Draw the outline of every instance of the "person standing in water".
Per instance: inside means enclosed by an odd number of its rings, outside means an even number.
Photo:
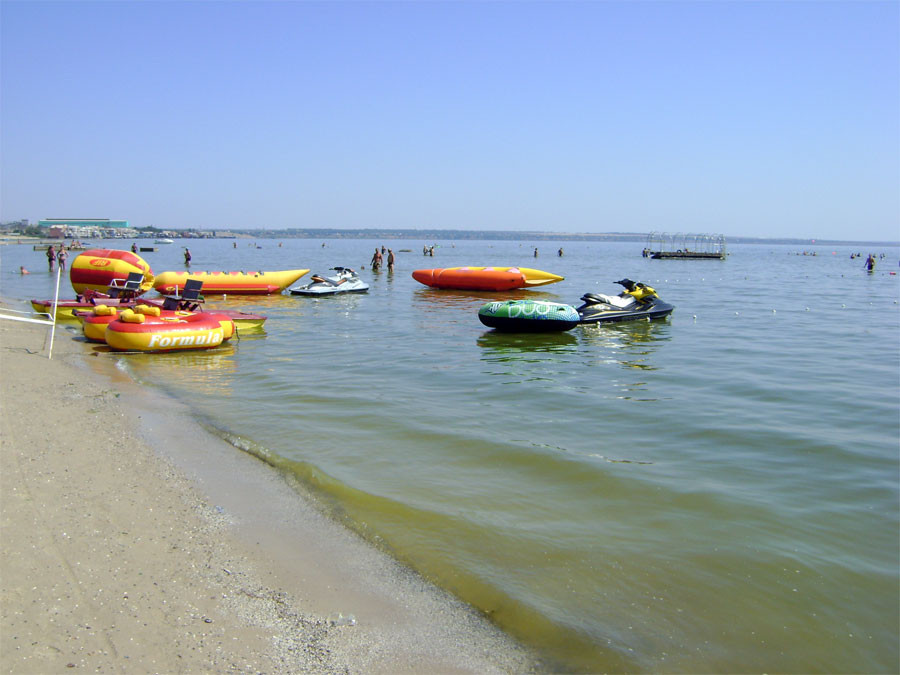
[[[378,248],[376,246],[371,262],[371,266],[374,272],[379,270],[383,261],[382,255]]]
[[[47,253],[46,253],[48,260],[49,271],[53,272],[54,263],[56,260],[56,253],[54,247],[50,244],[47,249]]]
[[[56,255],[60,270],[65,271],[66,267],[66,261],[68,254],[63,246],[64,245],[60,245],[59,250]]]
[[[387,249],[387,268],[389,272],[394,272],[394,264],[395,258],[392,249]]]
[[[190,266],[190,261],[191,263],[192,258],[191,254],[188,248],[185,248],[184,257],[184,261],[186,266]]]
[[[873,272],[875,267],[876,260],[874,254],[869,254],[866,260],[864,265],[865,269],[869,272]]]

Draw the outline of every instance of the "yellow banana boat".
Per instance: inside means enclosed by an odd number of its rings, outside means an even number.
[[[212,272],[167,271],[155,276],[154,289],[163,294],[173,294],[179,289],[183,289],[187,280],[202,280],[202,295],[236,294],[247,295],[266,295],[279,293],[307,273],[309,269],[297,269],[280,271],[262,271],[249,273],[216,271]]]

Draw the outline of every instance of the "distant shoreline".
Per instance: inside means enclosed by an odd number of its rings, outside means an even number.
[[[265,229],[256,230],[238,229],[225,231],[213,230],[218,237],[223,235],[264,238],[316,238],[393,239],[456,240],[543,241],[646,242],[650,233],[623,233],[617,232],[589,233],[515,231],[463,230],[431,229],[427,230],[397,229],[332,229],[287,228],[279,230]],[[861,245],[900,246],[900,241],[833,240],[827,239],[731,237],[725,236],[727,244],[840,245]],[[705,233],[683,233],[689,237]],[[673,236],[679,234],[673,231],[665,233]]]
[[[511,231],[459,230],[363,229],[331,229],[286,228],[282,229],[237,229],[229,230],[207,229],[184,230],[193,234],[180,237],[186,239],[209,238],[232,239],[236,238],[279,239],[299,238],[308,239],[364,239],[446,241],[473,240],[520,241],[643,242],[647,241],[648,233],[578,233]],[[726,244],[792,245],[799,246],[900,246],[900,241],[835,240],[827,239],[726,237]],[[62,240],[4,234],[0,234],[0,244],[19,243],[40,243],[57,242]],[[142,237],[123,237],[123,240],[155,238],[159,233],[151,233]]]

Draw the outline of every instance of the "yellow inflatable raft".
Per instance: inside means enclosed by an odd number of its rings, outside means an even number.
[[[307,273],[309,269],[298,269],[279,271],[262,271],[250,273],[240,272],[202,272],[168,271],[156,276],[153,286],[160,294],[172,294],[183,288],[187,280],[199,280],[203,282],[202,291],[203,295],[231,294],[254,295],[266,295],[279,293]]]
[[[228,317],[211,313],[201,313],[180,317],[161,317],[125,310],[105,327],[105,341],[113,349],[123,351],[159,352],[195,349],[207,349],[215,347],[232,336],[234,332],[234,324]]]

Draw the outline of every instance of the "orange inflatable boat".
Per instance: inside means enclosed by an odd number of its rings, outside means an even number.
[[[526,287],[539,286],[563,281],[563,277],[539,270],[521,267],[457,267],[452,268],[421,269],[412,272],[413,278],[421,283],[435,288],[448,289],[492,291],[503,291]]]

